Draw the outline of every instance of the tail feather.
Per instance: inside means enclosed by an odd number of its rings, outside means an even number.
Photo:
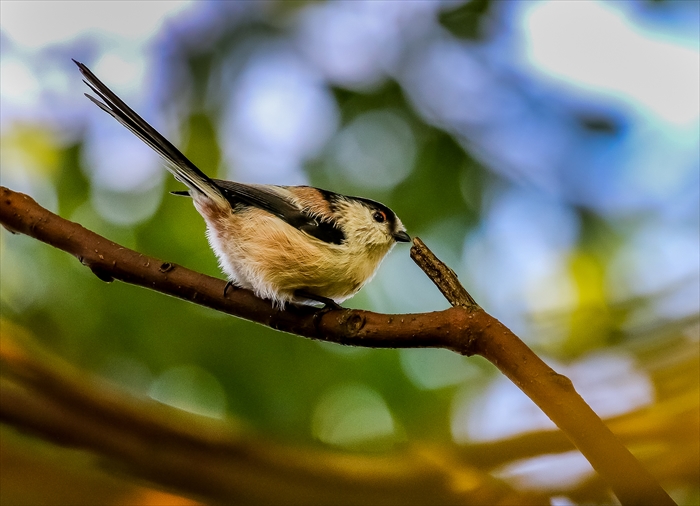
[[[217,185],[161,134],[143,119],[95,76],[84,64],[73,60],[76,64],[85,78],[85,82],[101,101],[86,93],[86,97],[118,121],[148,145],[164,159],[170,172],[192,191],[206,196],[222,204],[226,201]]]

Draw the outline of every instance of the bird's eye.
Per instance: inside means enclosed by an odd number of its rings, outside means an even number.
[[[373,218],[377,223],[382,223],[386,221],[386,214],[382,211],[377,211],[373,214]]]

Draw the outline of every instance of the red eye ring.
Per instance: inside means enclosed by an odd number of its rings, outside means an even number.
[[[385,213],[381,210],[377,210],[373,215],[373,218],[376,222],[381,223],[385,222],[387,218]]]

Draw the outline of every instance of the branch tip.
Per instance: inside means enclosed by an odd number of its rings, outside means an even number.
[[[433,282],[449,302],[453,306],[461,306],[473,312],[481,308],[469,293],[461,284],[456,273],[438,258],[425,244],[419,237],[414,237],[413,244],[410,251],[410,255],[413,260]]]

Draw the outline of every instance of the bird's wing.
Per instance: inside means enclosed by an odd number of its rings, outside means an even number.
[[[231,203],[232,207],[238,204],[250,205],[266,211],[278,217],[290,225],[309,235],[327,243],[342,244],[345,239],[345,235],[337,223],[330,217],[321,218],[301,206],[293,197],[292,193],[283,187],[267,185],[252,185],[229,181],[214,179],[214,183],[220,188],[225,198]]]

